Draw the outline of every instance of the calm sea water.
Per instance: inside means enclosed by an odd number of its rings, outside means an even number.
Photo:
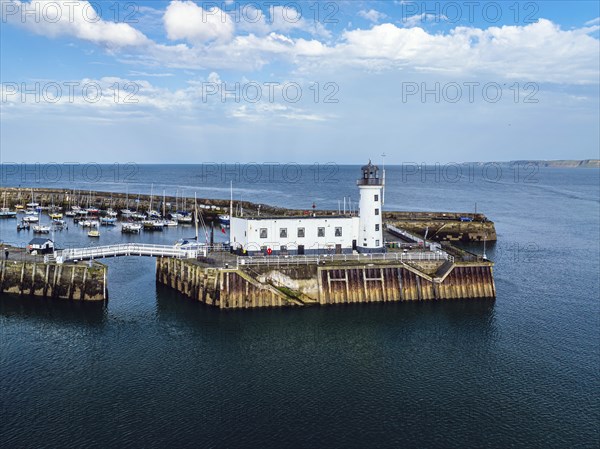
[[[532,174],[509,169],[466,172],[458,179],[450,167],[413,174],[414,167],[388,167],[387,209],[471,211],[476,207],[496,222],[498,241],[487,253],[495,262],[497,300],[359,305],[291,310],[217,311],[155,285],[153,259],[131,258],[108,260],[110,301],[105,305],[59,302],[3,295],[0,299],[0,447],[138,446],[151,447],[444,447],[599,447],[600,346],[599,279],[600,181],[599,170],[544,169]],[[345,195],[357,201],[357,167],[302,167],[300,176],[259,177],[240,167],[234,198],[293,207],[336,207]],[[175,193],[177,187],[204,197],[228,198],[230,173],[207,176],[202,166],[140,166],[128,183],[131,192],[160,192]],[[38,186],[124,191],[121,173],[117,180],[105,165],[102,180],[39,178]],[[126,237],[135,241],[171,242],[194,231],[179,229],[157,234]],[[73,226],[55,236],[58,245],[90,243],[84,232]],[[14,221],[0,221],[0,240],[23,243],[31,236],[16,234]],[[35,184],[5,171],[2,185]],[[122,240],[119,231],[103,231],[102,243]]]

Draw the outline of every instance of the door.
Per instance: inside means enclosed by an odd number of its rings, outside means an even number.
[[[305,253],[304,245],[298,245],[298,255],[304,255]]]

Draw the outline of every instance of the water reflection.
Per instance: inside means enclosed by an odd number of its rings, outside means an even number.
[[[107,311],[105,303],[101,301],[97,302],[91,302],[60,300],[36,297],[7,294],[0,294],[0,316],[6,319],[18,318],[43,322],[50,322],[56,325],[70,325],[75,324],[85,326],[102,326],[106,324],[107,318]]]

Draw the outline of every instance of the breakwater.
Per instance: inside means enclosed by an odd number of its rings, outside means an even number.
[[[191,260],[157,258],[156,277],[158,283],[166,285],[195,300],[224,309],[300,306],[358,303],[431,300],[492,298],[496,296],[493,274],[493,263],[488,261],[460,262],[443,261],[429,262],[382,262],[365,264],[330,262],[281,266],[248,266],[240,265],[233,268],[218,268]]]
[[[58,299],[93,301],[101,301],[107,299],[107,287],[106,283],[107,269],[105,265],[95,262],[91,264],[67,264],[45,263],[41,261],[21,260],[9,260],[0,261],[0,293],[37,296]]]
[[[497,237],[494,222],[490,221],[484,214],[474,213],[439,212],[384,212],[384,218],[387,223],[422,237],[427,233],[428,240],[471,242],[496,241]]]
[[[383,214],[383,221],[423,237],[427,231],[428,240],[447,241],[477,242],[485,240],[496,241],[496,232],[494,223],[481,213],[388,211]],[[76,191],[64,189],[38,188],[33,189],[23,188],[5,188],[0,190],[0,200],[5,200],[9,208],[35,201],[43,207],[55,206],[67,210],[74,205],[104,209],[112,208],[116,210],[129,208],[147,211],[152,207],[163,211],[163,195],[150,196],[146,194],[96,191]],[[303,216],[314,211],[282,208],[270,205],[247,202],[242,202],[241,205],[248,216],[257,215],[259,210],[263,214],[269,214],[279,216]],[[219,214],[228,213],[230,200],[198,198],[198,202],[206,221],[216,221]],[[164,199],[166,212],[168,213],[183,209],[192,210],[194,198],[188,196],[184,198],[167,195]],[[318,210],[319,215],[339,214],[334,210]]]

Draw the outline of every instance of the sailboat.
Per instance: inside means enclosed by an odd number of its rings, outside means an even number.
[[[122,233],[139,233],[142,229],[142,225],[138,223],[123,223],[123,224],[121,229]]]
[[[34,233],[43,234],[49,234],[51,230],[51,226],[47,225],[34,225],[32,229]]]
[[[195,233],[195,237],[192,239],[181,239],[176,242],[174,246],[182,249],[191,250],[198,250],[206,247],[207,243],[200,243],[198,240],[198,211],[197,204],[196,195],[195,193],[194,204],[194,211]],[[208,235],[204,221],[200,215],[205,233],[206,237],[206,242],[208,242]]]
[[[152,209],[153,201],[153,184],[151,184],[151,191],[149,207],[148,214],[148,218],[151,219],[155,219],[160,218],[160,213],[157,211]]]
[[[133,213],[129,208],[128,189],[128,185],[126,185],[126,192],[125,209],[122,209],[120,212],[122,216],[122,217],[127,218],[131,217]]]
[[[3,192],[3,206],[0,210],[0,218],[16,218],[17,213],[15,212],[17,211],[12,211],[8,208],[6,206],[6,192]]]

